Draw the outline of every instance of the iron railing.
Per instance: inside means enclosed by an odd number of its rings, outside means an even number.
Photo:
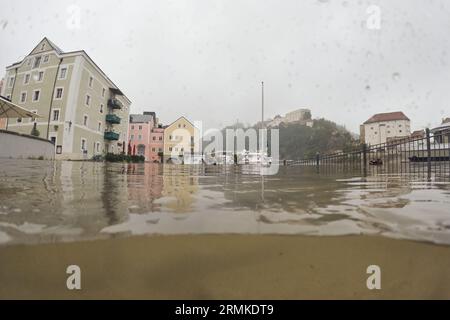
[[[347,152],[340,152],[324,155],[318,154],[314,157],[291,162],[291,165],[314,166],[320,171],[324,172],[329,171],[351,171],[360,170],[363,175],[376,174],[403,173],[418,173],[426,175],[430,178],[432,174],[450,175],[450,131],[438,132],[433,134],[427,129],[424,137],[411,137],[395,139],[382,144],[372,145],[363,144]]]

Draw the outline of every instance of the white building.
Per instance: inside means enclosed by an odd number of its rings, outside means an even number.
[[[391,112],[389,113],[383,113],[375,114],[362,125],[361,126],[361,136],[363,137],[366,144],[373,145],[385,143],[390,139],[406,137],[409,137],[411,133],[410,124],[410,119],[402,112]]]
[[[277,127],[281,124],[298,123],[311,127],[313,126],[313,121],[311,117],[311,111],[308,109],[303,108],[288,113],[283,117],[279,115],[278,115],[273,119],[266,121],[266,126],[270,128],[271,127]]]

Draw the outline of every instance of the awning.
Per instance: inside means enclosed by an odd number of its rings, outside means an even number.
[[[0,97],[0,118],[43,118],[43,117],[28,110],[14,104],[7,99],[1,96]]]

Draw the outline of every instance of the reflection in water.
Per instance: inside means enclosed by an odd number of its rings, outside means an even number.
[[[52,162],[25,160],[0,160],[0,244],[70,241],[111,237],[115,235],[213,233],[343,235],[352,234],[373,234],[450,244],[450,182],[434,177],[431,183],[419,177],[393,176],[378,176],[363,178],[349,174],[323,175],[304,167],[282,167],[277,175],[262,177],[253,167],[189,166],[147,164],[109,164],[85,162]]]

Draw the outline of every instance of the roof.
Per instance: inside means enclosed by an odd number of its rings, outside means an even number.
[[[439,126],[435,128],[431,129],[432,134],[433,133],[441,131],[446,131],[450,130],[450,123],[444,123]]]
[[[154,121],[154,115],[152,114],[131,114],[130,117],[130,123],[147,123],[153,121]]]
[[[385,122],[392,121],[405,120],[410,121],[410,120],[403,112],[399,111],[398,112],[380,113],[374,115],[365,122],[363,124],[367,124],[379,122]]]
[[[171,126],[175,123],[181,119],[183,119],[187,121],[188,123],[192,125],[192,127],[193,127],[197,129],[194,124],[185,117],[183,116],[180,117],[167,126],[165,127],[169,127]]]

